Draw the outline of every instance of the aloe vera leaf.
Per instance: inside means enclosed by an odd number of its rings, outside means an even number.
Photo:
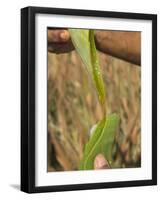
[[[80,163],[80,170],[89,170],[94,168],[94,160],[96,156],[100,153],[104,155],[107,160],[111,163],[112,161],[112,147],[114,140],[119,124],[119,116],[116,114],[112,114],[107,117],[104,117],[104,119],[98,122],[88,143],[86,144],[84,152],[83,158]],[[73,29],[69,29],[72,41],[74,45],[76,50],[82,59],[85,65],[88,72],[92,78],[93,81],[98,94],[100,103],[101,103],[104,108],[106,114],[105,103],[106,98],[105,94],[105,90],[102,75],[99,64],[98,59],[97,51],[95,46],[94,35],[94,31],[92,30]]]
[[[80,170],[89,170],[94,168],[94,160],[96,156],[100,153],[103,154],[110,164],[112,161],[112,146],[114,141],[115,135],[118,129],[119,125],[120,118],[119,117],[117,114],[113,113],[114,114],[111,114],[107,117],[102,120],[97,124],[95,129],[94,129],[91,137],[87,144],[85,146],[83,158],[80,163]]]
[[[102,75],[100,68],[99,63],[97,52],[95,44],[94,35],[94,30],[90,30],[89,32],[90,48],[90,53],[92,65],[94,81],[98,92],[100,102],[102,103],[100,104],[104,104],[105,102],[106,97],[105,94],[105,89],[103,80]]]
[[[85,65],[88,72],[92,78],[93,81],[98,94],[99,100],[102,105],[105,103],[105,89],[102,76],[101,70],[99,64],[97,52],[95,45],[94,36],[94,30],[75,29],[69,29],[69,30],[73,44],[74,44],[76,50],[82,59]]]

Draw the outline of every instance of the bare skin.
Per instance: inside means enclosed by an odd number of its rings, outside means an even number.
[[[141,63],[141,33],[139,32],[134,32],[114,31],[96,31],[95,37],[97,49],[103,52],[113,56],[124,60],[130,62],[134,64],[140,65]]]
[[[98,170],[99,169],[109,169],[110,167],[110,165],[109,164],[105,158],[102,154],[98,154],[95,158],[94,163],[94,169]]]
[[[49,29],[48,32],[48,51],[50,52],[59,54],[60,53],[66,53],[71,51],[74,50],[74,47],[71,40],[70,35],[68,31],[64,29]]]
[[[97,49],[104,53],[108,54],[115,57],[119,58],[137,65],[141,65],[141,33],[139,32],[111,31],[96,31],[95,33],[95,37],[96,45]],[[74,50],[74,47],[71,40],[69,32],[65,29],[49,29],[48,32],[48,51],[59,54],[57,53],[66,53],[71,51]]]

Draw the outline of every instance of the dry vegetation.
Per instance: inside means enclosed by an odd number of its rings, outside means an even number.
[[[82,62],[78,54],[74,50],[73,52],[59,55],[48,53],[48,171],[77,170],[83,153],[84,146],[89,138],[90,129],[97,121],[101,119],[102,113],[95,91]],[[109,113],[114,112],[120,113],[121,119],[121,123],[120,130],[116,137],[115,143],[113,149],[113,156],[114,160],[113,167],[117,168],[124,167],[139,167],[141,164],[141,131],[140,122],[141,118],[140,113],[140,106],[141,102],[140,95],[141,90],[140,85],[140,77],[141,79],[140,67],[136,66],[101,53],[99,53],[99,59],[103,74],[107,96],[107,105]]]

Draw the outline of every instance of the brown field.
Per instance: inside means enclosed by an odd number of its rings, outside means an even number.
[[[48,53],[48,171],[56,171],[77,170],[78,168],[80,159],[82,158],[84,146],[88,140],[91,127],[102,117],[102,111],[97,98],[96,92],[90,80],[83,63],[78,54],[74,50],[70,53],[55,55],[57,54]],[[141,163],[141,118],[140,114],[141,94],[141,72],[140,67],[109,56],[99,52],[99,58],[105,84],[107,96],[107,107],[109,113],[116,112],[120,114],[121,120],[120,130],[116,137],[113,149],[114,168],[140,167]]]

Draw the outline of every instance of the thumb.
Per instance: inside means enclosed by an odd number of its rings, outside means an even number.
[[[57,43],[68,42],[70,40],[70,36],[69,31],[60,29],[49,29],[48,32],[48,42],[51,43]]]
[[[94,169],[109,169],[110,167],[109,163],[108,162],[103,155],[104,154],[98,154],[95,159],[94,162]]]

